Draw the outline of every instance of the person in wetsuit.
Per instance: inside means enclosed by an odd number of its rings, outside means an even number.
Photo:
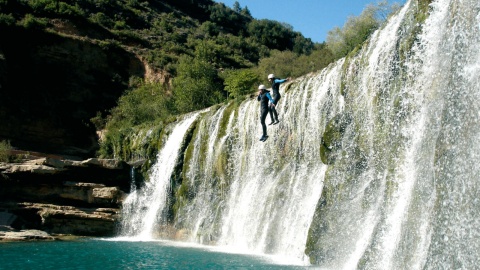
[[[277,79],[274,74],[269,74],[268,77],[269,82],[272,84],[272,88],[273,94],[272,92],[272,97],[274,100],[273,104],[275,105],[269,107],[269,112],[271,120],[271,123],[268,125],[277,124],[279,123],[278,117],[278,114],[276,110],[276,106],[281,97],[279,90],[281,84],[290,80],[290,78],[282,79]]]
[[[261,108],[260,120],[262,127],[263,134],[261,138],[260,137],[260,141],[264,141],[268,138],[266,125],[265,120],[269,112],[269,108],[272,106],[274,107],[274,101],[271,96],[269,91],[268,91],[264,85],[260,85],[257,90],[259,90],[257,100],[260,101],[260,110]],[[269,105],[269,101],[272,105]]]

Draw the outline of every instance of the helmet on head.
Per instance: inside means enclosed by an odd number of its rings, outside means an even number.
[[[265,85],[259,85],[258,90],[266,90],[266,89]]]
[[[268,77],[268,79],[273,79],[275,77],[274,74],[269,74]]]

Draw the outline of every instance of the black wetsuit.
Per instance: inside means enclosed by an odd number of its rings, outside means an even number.
[[[263,133],[262,138],[265,138],[267,135],[267,129],[266,125],[265,120],[269,111],[269,101],[273,103],[274,101],[271,97],[268,90],[265,90],[262,94],[258,95],[257,100],[260,101],[261,111],[260,121],[262,126],[262,129]]]
[[[274,103],[276,106],[281,97],[279,90],[280,84],[284,83],[284,82],[288,80],[284,79],[279,79],[273,78],[272,83],[273,97]],[[279,121],[278,118],[278,114],[276,110],[275,106],[273,106],[269,108],[269,111],[271,119],[271,124],[272,124]]]

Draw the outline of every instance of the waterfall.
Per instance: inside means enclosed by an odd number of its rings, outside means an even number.
[[[219,105],[173,124],[174,128],[159,153],[146,185],[130,195],[124,204],[123,222],[129,224],[123,235],[155,238],[168,222],[176,233],[174,239],[221,247],[226,250],[275,255],[290,263],[313,264],[328,269],[472,269],[480,266],[480,166],[478,162],[480,153],[480,2],[476,0],[435,0],[429,6],[429,16],[419,23],[419,1],[411,0],[364,44],[361,50],[332,64],[320,71],[303,76],[281,86],[282,98],[278,105],[280,124],[268,127],[268,140],[260,143],[259,103],[253,98],[243,102]],[[182,175],[175,186],[170,185],[174,163],[183,156]],[[183,154],[179,153],[188,128],[195,129]],[[165,212],[169,198],[175,217],[167,222]]]
[[[150,181],[146,182],[144,187],[135,190],[135,186],[131,186],[134,190],[127,198],[122,209],[122,218],[121,231],[122,236],[126,236],[133,237],[140,240],[148,240],[153,238],[158,230],[155,227],[165,222],[158,213],[162,213],[166,209],[170,187],[170,176],[172,173],[179,154],[179,149],[183,141],[183,138],[187,130],[199,114],[195,113],[186,117],[174,125],[162,149],[157,155],[157,161],[150,171]]]

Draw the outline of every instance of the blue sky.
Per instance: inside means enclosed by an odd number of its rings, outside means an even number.
[[[214,0],[217,2],[221,2],[232,9],[234,3],[238,1],[242,8],[248,7],[251,14],[255,19],[268,19],[280,22],[287,23],[292,26],[294,31],[301,32],[306,38],[310,38],[314,42],[321,42],[326,41],[327,33],[335,27],[343,27],[349,16],[358,16],[368,4],[374,4],[379,1],[374,0]],[[389,3],[398,3],[402,5],[406,3],[406,0],[389,0]]]

